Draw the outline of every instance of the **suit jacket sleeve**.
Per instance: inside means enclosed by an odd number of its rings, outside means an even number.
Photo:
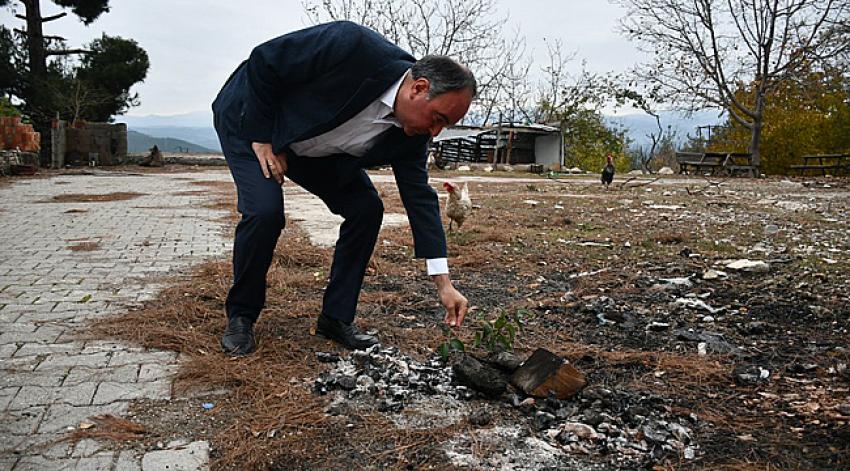
[[[248,92],[240,118],[243,131],[241,137],[254,142],[271,142],[275,120],[275,112],[282,96],[297,85],[313,80],[330,71],[338,64],[350,56],[359,44],[362,37],[362,29],[352,22],[340,21],[316,26],[284,35],[266,42],[254,48],[247,62],[247,76]]]
[[[399,192],[407,213],[414,240],[415,256],[419,258],[447,258],[446,238],[440,215],[439,199],[436,192],[428,183],[427,161],[425,157],[425,151],[424,146],[420,155],[416,155],[416,159],[408,159],[393,161],[392,167]]]

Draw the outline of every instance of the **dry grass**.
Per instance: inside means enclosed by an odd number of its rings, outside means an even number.
[[[90,439],[116,441],[122,442],[142,439],[148,433],[147,429],[143,425],[121,418],[108,414],[106,415],[94,416],[89,418],[90,422],[81,424],[79,427],[65,435],[60,441],[66,441],[75,443],[84,439]]]

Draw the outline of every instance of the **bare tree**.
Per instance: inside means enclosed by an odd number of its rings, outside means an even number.
[[[310,21],[316,23],[335,20],[351,20],[374,29],[416,57],[432,54],[448,55],[467,65],[474,72],[479,83],[479,94],[472,117],[481,124],[488,122],[499,111],[510,109],[512,104],[525,102],[529,92],[524,88],[530,64],[525,57],[525,40],[517,33],[512,37],[503,37],[503,31],[508,19],[498,15],[497,0],[304,0],[303,5]]]
[[[637,69],[638,77],[649,83],[658,85],[666,100],[683,105],[690,111],[715,107],[724,108],[733,119],[751,131],[750,151],[755,165],[760,165],[759,149],[766,102],[770,92],[793,78],[802,67],[834,58],[847,52],[850,45],[846,31],[850,10],[850,0],[612,0],[628,9],[621,23],[624,33],[641,44],[643,50],[654,54],[654,60]]]

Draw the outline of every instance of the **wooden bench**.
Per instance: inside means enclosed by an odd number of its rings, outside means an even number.
[[[748,173],[753,177],[757,176],[756,168],[752,163],[752,156],[748,153],[722,152],[706,152],[702,153],[688,152],[676,152],[676,160],[679,165],[681,174],[687,174],[692,171],[703,173],[707,170],[710,174],[723,173],[733,176],[740,173]]]
[[[828,171],[832,171],[837,174],[843,172],[850,174],[850,154],[820,154],[816,155],[806,155],[802,157],[804,162],[804,165],[792,165],[790,169],[798,170],[801,176],[808,170],[817,170],[821,171],[822,175],[826,176]]]

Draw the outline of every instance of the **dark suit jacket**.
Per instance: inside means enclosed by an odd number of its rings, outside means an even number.
[[[377,99],[416,62],[413,57],[372,30],[351,22],[341,21],[316,26],[284,35],[257,46],[231,76],[213,103],[213,110],[220,123],[232,134],[251,142],[271,142],[275,153],[293,154],[289,146],[293,143],[320,135],[344,123]],[[406,136],[402,130],[394,126],[379,136],[376,144],[363,157],[341,156],[343,164],[351,166],[351,172],[341,171],[340,186],[344,186],[357,169],[391,164],[413,232],[416,256],[424,258],[446,258],[446,242],[439,212],[439,201],[435,192],[428,183],[426,152],[428,136]]]

